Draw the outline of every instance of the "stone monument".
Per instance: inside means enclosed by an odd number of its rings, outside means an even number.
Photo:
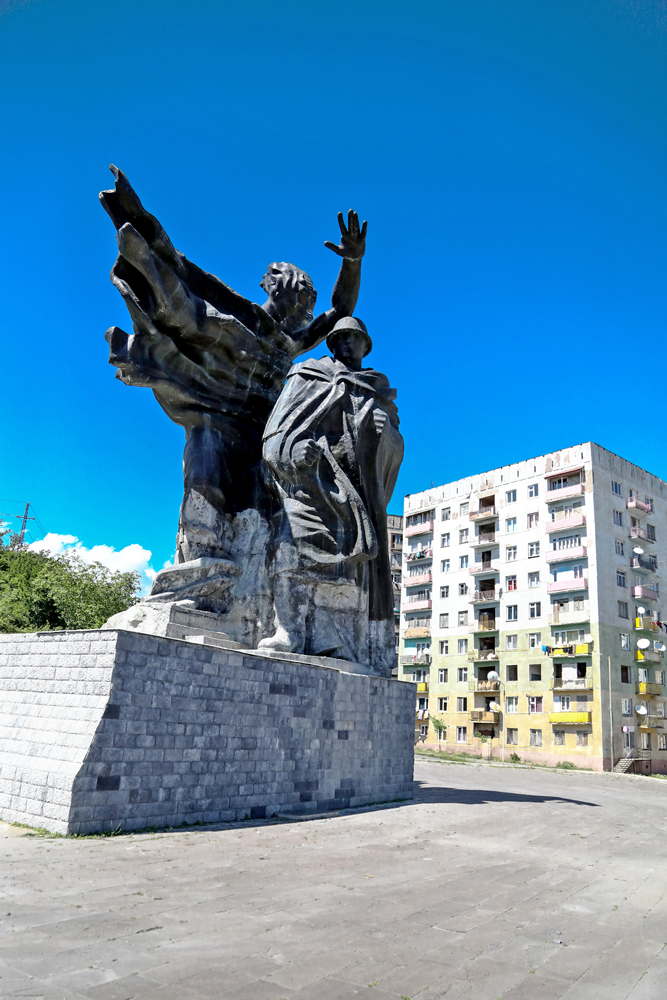
[[[145,210],[123,173],[114,166],[115,188],[99,196],[116,227],[119,254],[110,276],[131,312],[132,334],[113,326],[106,334],[118,378],[127,385],[149,387],[168,416],[185,428],[184,493],[179,519],[174,566],[160,571],[148,598],[109,621],[103,629],[0,636],[0,817],[67,834],[308,813],[412,797],[415,687],[391,679],[394,650],[393,602],[385,516],[403,453],[394,393],[385,376],[360,364],[373,345],[363,322],[354,318],[367,230],[354,212],[339,218],[341,244],[324,244],[343,259],[329,310],[314,318],[316,294],[309,276],[290,263],[272,263],[260,283],[268,298],[262,306],[249,301],[175,250],[160,223]],[[295,358],[325,340],[334,356],[293,364]]]

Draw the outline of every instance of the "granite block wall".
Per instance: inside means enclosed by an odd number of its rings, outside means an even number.
[[[63,833],[81,833],[268,817],[277,812],[316,812],[412,797],[414,686],[310,663],[300,657],[269,658],[257,651],[225,650],[181,640],[117,630],[0,635],[0,817]]]

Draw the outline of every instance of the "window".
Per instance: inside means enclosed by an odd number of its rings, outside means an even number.
[[[530,746],[541,747],[542,745],[542,730],[536,729],[530,729]]]
[[[630,638],[629,634],[621,633],[619,634],[620,644],[620,648],[624,650],[630,650]]]
[[[611,484],[612,492],[613,493],[619,496],[622,496],[622,488],[620,483],[613,480],[611,480]]]
[[[443,613],[439,615],[439,628],[449,628],[449,613]]]
[[[529,513],[527,517],[527,524],[528,528],[535,528],[539,526],[539,513]]]
[[[541,617],[541,602],[530,602],[529,605],[529,618],[533,619]]]
[[[447,559],[441,561],[441,571],[444,573],[448,573],[450,570],[450,561],[451,560]]]
[[[459,596],[464,596],[468,594],[468,585],[465,583],[460,583],[459,586]]]
[[[505,712],[508,714],[518,714],[518,696],[514,696],[510,697],[505,697]]]
[[[529,639],[529,648],[541,648],[541,633],[530,633],[528,637]]]
[[[580,610],[585,610],[585,603],[583,595],[578,595],[573,598],[573,606],[575,611]]]
[[[529,714],[541,714],[543,710],[543,700],[541,696],[531,696],[528,698],[529,708]]]
[[[458,626],[466,626],[468,623],[468,611],[458,611]]]
[[[515,633],[514,635],[506,635],[506,650],[516,650],[518,647],[518,637]]]
[[[459,529],[459,544],[465,544],[468,542],[469,528]]]
[[[449,597],[449,587],[448,585],[446,586],[441,586],[440,589],[440,596],[443,600]]]
[[[637,668],[638,676],[638,682],[643,683],[649,683],[649,672],[647,668],[643,668],[639,667],[641,668]]]
[[[447,683],[448,675],[448,668],[440,668],[438,671],[438,683]]]
[[[518,729],[514,728],[508,728],[506,731],[506,741],[507,745],[518,745]]]
[[[554,746],[565,746],[565,730],[554,730]]]
[[[624,556],[624,541],[615,540],[615,554],[620,556]]]
[[[539,486],[538,482],[533,484],[529,484],[528,489],[528,498],[536,498],[539,494]]]
[[[655,541],[655,526],[647,523],[646,528],[647,535],[647,539]]]
[[[627,588],[627,577],[625,572],[621,571],[616,571],[616,581],[618,586],[623,588]]]
[[[667,750],[667,734],[658,734],[658,750]]]
[[[441,512],[441,520],[446,521],[450,520],[451,514],[451,508],[443,508]]]
[[[456,732],[456,739],[457,743],[467,743],[467,727],[457,727]]]
[[[428,706],[428,699],[424,697],[418,698],[418,710],[422,711],[426,710]]]
[[[621,666],[621,683],[630,683],[630,678],[629,676],[630,670],[628,666]]]
[[[450,533],[442,533],[441,536],[441,547],[448,547],[450,544]]]
[[[507,665],[506,670],[506,680],[509,682],[518,680],[518,665]]]
[[[467,569],[468,567],[468,555],[464,555],[459,558],[460,569]]]
[[[513,576],[506,576],[505,581],[506,586],[506,590],[513,591],[517,590],[517,578],[514,574]]]
[[[448,701],[447,697],[438,697],[438,711],[443,712],[448,712]]]
[[[650,733],[644,732],[640,733],[641,747],[642,750],[650,750],[651,746]]]
[[[660,718],[666,718],[666,702],[656,702],[656,715]]]
[[[516,502],[517,494],[516,489],[506,491],[506,503],[512,503]]]
[[[625,619],[629,618],[628,611],[628,603],[624,601],[618,601],[618,616]]]
[[[516,561],[517,555],[517,546],[506,546],[506,561]]]
[[[622,512],[614,509],[613,514],[613,522],[615,525],[622,526],[623,524]]]
[[[577,746],[588,746],[588,731],[577,731]]]
[[[508,621],[514,621],[518,620],[518,605],[508,605],[506,610],[507,612],[506,617]]]
[[[538,557],[540,553],[540,542],[533,542],[529,543],[528,550],[528,557],[533,558]]]
[[[467,712],[467,697],[457,697],[457,712]]]
[[[633,702],[631,698],[622,699],[622,715],[627,716],[632,716],[633,710]]]
[[[541,665],[537,664],[531,664],[529,667],[529,675],[531,681],[541,681],[542,677],[542,672]],[[540,707],[539,711],[543,710]],[[541,704],[541,697],[539,700]]]
[[[441,640],[439,643],[439,651],[440,655],[449,655],[449,645],[448,640]],[[447,674],[447,672],[445,669],[444,673]]]
[[[425,737],[429,736],[428,735],[428,723],[426,724],[421,724],[420,727],[420,736]]]
[[[516,529],[516,517],[506,518],[506,532],[514,532]]]
[[[540,576],[539,572],[533,572],[528,574],[528,585],[529,589],[539,587],[540,583]]]
[[[458,655],[466,654],[468,651],[468,639],[458,639]]]
[[[660,670],[656,670],[654,675],[656,684],[664,685],[665,681],[665,672]]]
[[[438,729],[437,738],[439,742],[445,742],[447,739],[447,732],[446,728],[442,729]]]
[[[468,671],[466,666],[462,668],[458,668],[457,673],[457,679],[459,683],[467,682],[468,676]],[[466,649],[467,647],[467,640],[460,640],[466,643]]]

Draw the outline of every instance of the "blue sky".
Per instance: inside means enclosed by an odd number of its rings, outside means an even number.
[[[99,189],[110,185],[109,161],[120,165],[181,251],[249,297],[263,300],[258,284],[269,260],[292,260],[311,274],[325,309],[337,271],[337,258],[322,246],[337,233],[336,212],[353,207],[370,223],[358,311],[376,343],[371,359],[396,385],[407,454],[390,511],[401,512],[403,494],[590,438],[667,479],[659,374],[667,309],[667,16],[661,3],[578,0],[465,0],[295,3],[150,0],[0,2],[1,178],[3,195],[0,317],[5,359],[0,407],[5,446],[0,478],[1,510],[19,510],[5,501],[31,500],[46,531],[78,537],[83,545],[150,551],[156,569],[172,556],[181,488],[182,430],[170,423],[148,391],[123,387],[108,364],[104,330],[114,323],[129,329],[125,308],[107,278],[116,251],[112,226],[96,200]]]

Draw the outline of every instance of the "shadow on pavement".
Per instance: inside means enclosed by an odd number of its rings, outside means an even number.
[[[481,804],[512,802],[518,803],[522,802],[533,803],[558,802],[591,807],[597,807],[598,803],[580,800],[553,795],[526,794],[478,789],[463,789],[447,787],[436,787],[417,780],[414,784],[414,798],[411,802],[420,803],[440,803],[451,802],[476,805]]]

